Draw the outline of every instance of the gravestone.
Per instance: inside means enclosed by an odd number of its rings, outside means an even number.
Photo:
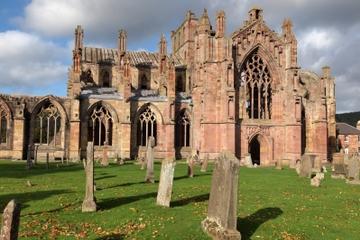
[[[297,160],[296,158],[292,158],[289,163],[289,168],[291,169],[295,169],[296,168],[296,164]]]
[[[27,158],[27,168],[28,170],[31,169],[31,168],[33,164],[31,158],[31,148],[32,148],[30,144],[28,145]]]
[[[199,171],[203,172],[206,172],[207,170],[208,163],[209,159],[209,155],[207,154],[206,153],[204,160],[203,159],[201,166],[201,170]]]
[[[283,168],[282,166],[282,162],[281,158],[277,158],[279,159],[277,160],[275,169],[280,170],[284,169]]]
[[[344,162],[344,153],[340,152],[341,153],[334,153],[333,156],[333,163],[332,161],[333,167],[333,171],[331,177],[335,179],[345,179],[346,175],[346,170]]]
[[[301,160],[297,159],[299,160],[296,160],[295,169],[297,174],[300,175],[301,169]]]
[[[360,168],[360,164],[358,156],[354,155],[348,160],[348,170],[347,179],[347,183],[358,184],[360,184],[359,177]]]
[[[302,177],[311,177],[312,172],[313,170],[315,155],[306,153],[302,157],[300,169],[300,174],[298,174]]]
[[[105,146],[103,146],[103,154],[101,162],[102,167],[103,166],[107,166],[109,165],[108,154],[108,148],[105,144]]]
[[[83,202],[82,205],[82,212],[95,212],[97,207],[96,204],[94,194],[94,149],[93,144],[92,142],[88,142],[87,147],[87,157],[85,161],[83,161],[86,177],[85,197]]]
[[[154,183],[154,156],[155,138],[151,136],[148,139],[146,154],[146,167],[147,165],[146,173],[145,182],[152,183]]]
[[[173,159],[164,159],[162,162],[161,168],[160,179],[157,197],[157,205],[168,207],[170,206],[171,197],[172,193],[173,180],[174,176],[174,171],[176,163]]]
[[[321,182],[324,178],[324,173],[320,172],[318,172],[310,181],[311,186],[318,187],[320,186]]]
[[[0,240],[16,240],[18,237],[18,233],[20,218],[20,205],[16,203],[16,201],[15,200],[11,200],[7,205],[5,209],[4,210],[2,217],[2,222],[0,234]]]
[[[316,172],[321,172],[322,170],[322,159],[318,156],[316,156],[314,160],[314,164],[313,168],[315,169],[312,169]]]
[[[251,154],[246,154],[244,160],[244,165],[249,168],[252,168],[253,166]]]
[[[240,233],[237,229],[237,213],[238,191],[239,160],[231,153],[226,151],[221,153],[219,157],[215,160],[211,186],[210,198],[209,199],[208,211],[206,219],[202,221],[202,227],[205,232],[214,239],[241,239]]]

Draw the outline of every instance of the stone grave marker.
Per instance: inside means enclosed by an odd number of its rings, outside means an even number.
[[[203,160],[201,165],[201,169],[200,171],[202,172],[206,172],[207,170],[208,163],[209,159],[209,154],[206,154],[204,160]]]
[[[312,178],[311,178],[310,182],[311,186],[318,187],[320,186],[321,182],[324,178],[324,173],[320,172],[319,172]]]
[[[173,181],[174,175],[174,171],[176,163],[173,159],[165,159],[162,161],[161,168],[160,179],[157,197],[157,205],[168,207],[170,206],[171,197],[172,193]]]
[[[341,153],[334,153],[333,156],[333,163],[332,161],[333,167],[333,171],[331,177],[337,179],[345,179],[346,175],[346,170],[344,162],[344,153],[340,152]]]
[[[249,153],[245,155],[244,161],[244,165],[249,168],[252,168],[253,167],[252,158],[250,153]]]
[[[107,166],[109,165],[108,152],[108,148],[105,144],[103,147],[103,154],[101,162],[102,167],[103,166]]]
[[[302,177],[311,177],[312,172],[313,170],[315,155],[306,153],[302,157],[300,169],[300,174],[298,174]]]
[[[348,161],[348,170],[347,179],[347,183],[356,184],[360,184],[359,176],[360,168],[360,164],[359,157],[355,155],[353,155]]]
[[[239,160],[231,153],[226,151],[221,153],[219,157],[215,161],[211,185],[211,189],[207,215],[206,219],[202,221],[202,227],[205,232],[214,239],[241,239],[240,233],[237,229],[237,213],[238,191]]]
[[[3,212],[1,229],[0,236],[0,240],[16,240],[18,237],[18,232],[20,220],[20,206],[15,200],[11,200],[7,205]]]
[[[95,212],[97,208],[94,195],[94,147],[92,142],[88,142],[87,147],[87,157],[85,161],[83,161],[86,177],[85,197],[83,202],[82,205],[82,212]]]
[[[151,136],[148,139],[146,154],[146,168],[147,166],[146,173],[145,182],[152,183],[154,183],[155,182],[154,177],[154,156],[155,138]]]

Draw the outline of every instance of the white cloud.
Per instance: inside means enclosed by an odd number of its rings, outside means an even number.
[[[8,31],[4,32],[0,32],[0,85],[4,87],[18,86],[32,88],[45,87],[53,83],[66,79],[68,63],[64,63],[64,59],[69,59],[70,56],[68,47],[61,47],[52,42],[46,41],[35,35],[18,31]]]

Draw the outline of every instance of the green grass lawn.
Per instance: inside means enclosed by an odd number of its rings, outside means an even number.
[[[196,176],[191,179],[186,177],[186,165],[180,162],[176,166],[171,208],[160,207],[155,204],[158,184],[144,184],[145,171],[130,163],[123,166],[112,165],[105,167],[95,166],[95,180],[97,187],[96,195],[99,211],[95,213],[81,213],[81,205],[84,195],[84,183],[85,177],[82,165],[58,166],[52,165],[48,171],[43,164],[29,171],[25,170],[25,162],[0,161],[0,206],[1,212],[9,200],[16,198],[22,205],[20,235],[20,239],[167,239],[209,239],[202,231],[200,223],[206,216],[211,180],[211,164],[207,173],[201,173],[199,168],[196,169]],[[334,180],[327,174],[321,188],[310,187],[310,179],[299,178],[294,170],[286,169],[281,171],[270,168],[259,168],[253,169],[241,168],[239,182],[238,219],[238,228],[242,235],[242,239],[324,239],[329,240],[334,239],[360,239],[360,186],[346,185],[343,180]],[[160,164],[155,164],[155,178],[159,178]],[[33,187],[26,186],[27,179],[34,183]]]

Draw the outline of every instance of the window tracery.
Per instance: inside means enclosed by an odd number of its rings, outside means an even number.
[[[110,146],[112,145],[113,123],[113,119],[108,109],[102,105],[97,105],[91,112],[88,124],[88,132],[89,134],[88,139],[94,143],[94,146],[101,146],[106,145]]]
[[[241,72],[240,75],[241,86],[245,87],[246,99],[246,108],[248,115],[249,119],[271,119],[272,103],[272,80],[270,72],[268,67],[259,55],[255,53],[247,59]]]
[[[157,119],[155,114],[151,110],[149,106],[139,115],[138,124],[138,145],[141,146],[146,146],[147,144],[148,138],[151,136],[155,138],[155,142],[156,144],[157,136]]]
[[[0,104],[0,145],[2,144],[6,144],[8,140],[8,134],[9,118],[9,114],[8,112],[2,104]]]
[[[51,103],[48,103],[41,107],[40,111],[36,114],[35,118],[34,135],[34,143],[42,145],[49,145],[56,146],[61,143],[59,139],[60,135],[61,121],[61,116],[58,110],[58,108]]]

